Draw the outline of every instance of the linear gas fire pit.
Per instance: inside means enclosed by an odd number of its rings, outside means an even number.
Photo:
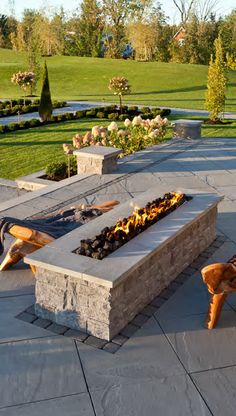
[[[213,194],[181,191],[188,196],[187,200],[166,216],[102,259],[91,258],[77,253],[81,241],[91,239],[100,234],[104,227],[112,227],[121,218],[129,217],[132,213],[135,206],[144,207],[148,203],[162,196],[168,189],[164,192],[160,189],[151,189],[138,197],[118,206],[113,210],[95,219],[25,258],[26,263],[36,266],[36,298],[35,311],[38,316],[75,329],[79,329],[103,339],[110,340],[117,334],[180,273],[194,261],[212,242],[215,238],[215,227],[217,212],[217,204],[222,199]]]

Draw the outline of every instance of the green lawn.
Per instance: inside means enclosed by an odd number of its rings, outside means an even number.
[[[75,121],[73,122],[69,121],[62,124],[58,124],[37,128],[0,135],[0,177],[11,179],[43,169],[49,162],[57,160],[63,160],[64,157],[62,147],[62,143],[70,143],[73,136],[76,132],[80,131],[84,133],[95,125],[107,125],[109,121],[93,120]],[[204,125],[202,129],[202,135],[205,137],[228,137],[236,138],[236,121],[230,125],[226,126],[209,126]],[[171,129],[169,129],[167,138],[171,138]]]
[[[204,109],[204,96],[207,77],[207,67],[200,65],[180,64],[156,62],[142,62],[92,58],[54,56],[46,59],[48,64],[52,97],[56,99],[85,100],[110,102],[117,100],[109,91],[107,86],[110,78],[118,75],[127,76],[132,86],[132,94],[126,97],[126,102],[137,104],[156,105],[171,107]],[[21,96],[20,90],[10,82],[12,73],[26,68],[25,55],[9,50],[0,49],[0,77],[1,81],[0,98],[17,97]],[[226,110],[231,111],[236,111],[236,71],[228,73],[228,84]]]

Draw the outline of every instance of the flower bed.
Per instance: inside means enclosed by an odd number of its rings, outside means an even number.
[[[102,126],[94,126],[90,132],[88,132],[83,136],[78,133],[73,138],[73,146],[78,149],[87,146],[93,145],[114,147],[123,149],[123,153],[121,156],[127,155],[141,150],[145,148],[156,144],[165,137],[167,127],[169,124],[168,118],[163,118],[159,115],[152,119],[143,119],[140,115],[134,117],[132,121],[127,118],[124,122],[124,128],[119,129],[118,124],[114,121],[106,128]],[[69,154],[71,150],[71,145],[64,144],[63,147],[65,152]]]

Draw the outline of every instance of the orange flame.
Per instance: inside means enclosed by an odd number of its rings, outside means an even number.
[[[147,205],[145,208],[141,208],[135,207],[132,215],[126,219],[120,220],[116,224],[112,233],[115,234],[119,231],[123,231],[125,234],[129,234],[131,229],[134,230],[141,227],[145,226],[148,222],[152,222],[156,220],[162,214],[170,210],[170,208],[183,202],[184,196],[182,193],[173,192],[168,194],[164,197]]]

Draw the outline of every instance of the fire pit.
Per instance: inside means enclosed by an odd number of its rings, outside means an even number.
[[[99,235],[91,239],[87,239],[81,240],[79,248],[75,252],[75,253],[96,259],[101,260],[125,244],[147,228],[166,216],[171,212],[172,212],[190,198],[184,194],[174,192],[165,194],[164,197],[158,198],[152,202],[148,202],[144,208],[135,207],[135,209],[131,216],[118,221],[114,226],[104,228]]]
[[[128,202],[119,205],[113,210],[84,225],[27,257],[26,262],[36,266],[36,299],[35,312],[40,317],[52,320],[68,327],[82,330],[97,337],[110,340],[117,334],[180,273],[194,261],[212,242],[216,238],[215,229],[217,210],[217,205],[221,198],[213,194],[201,193],[194,191],[188,191],[187,195],[193,197],[166,216],[101,260],[75,253],[81,240],[92,239],[100,234],[104,227],[113,227],[120,218],[127,218],[132,215],[134,206],[145,207],[148,202],[158,199],[166,190],[154,188],[131,200],[133,206]],[[187,192],[181,189],[181,194]]]

